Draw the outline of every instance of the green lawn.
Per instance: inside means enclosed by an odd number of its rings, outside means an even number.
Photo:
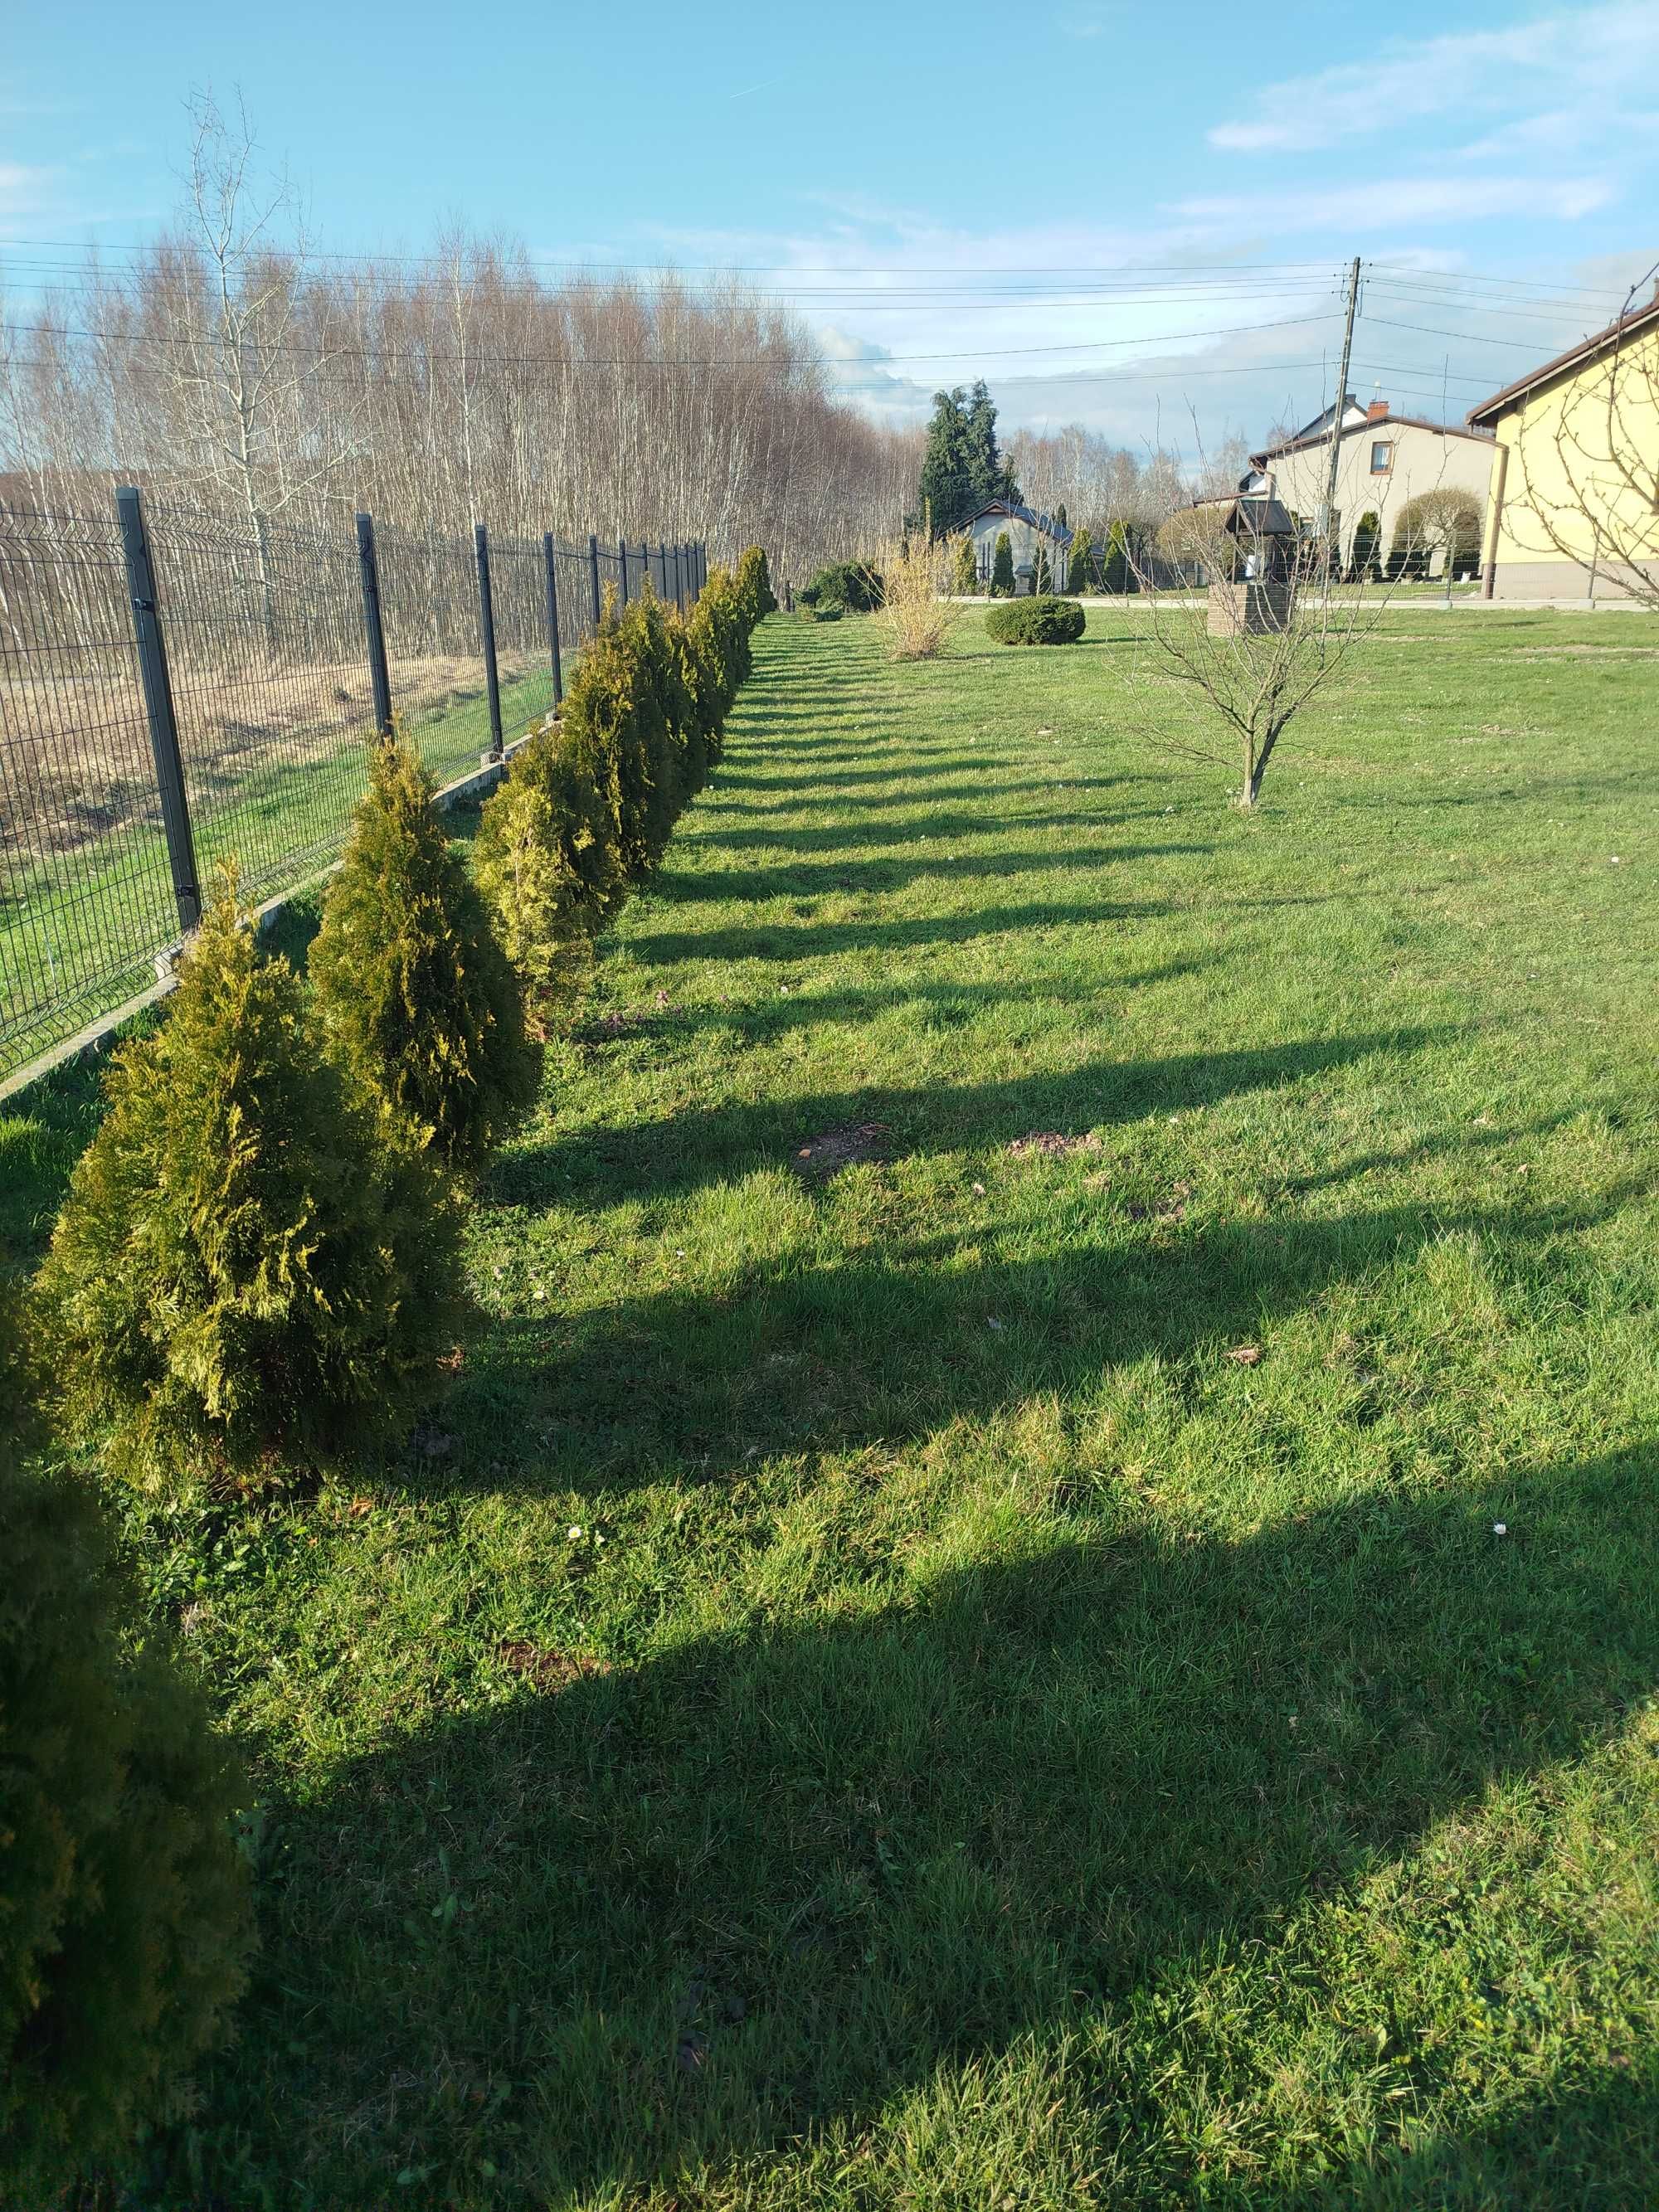
[[[606,951],[595,1002],[550,1055],[544,1107],[497,1166],[471,1237],[479,1321],[455,1392],[394,1466],[264,1522],[150,1521],[135,1530],[154,1602],[177,1618],[258,1766],[264,1947],[236,2046],[204,2073],[195,2118],[156,2147],[134,2205],[854,2212],[877,2207],[1643,2208],[1659,2170],[1659,1136],[1656,1130],[1654,626],[1625,617],[1398,615],[1277,760],[1256,818],[1226,806],[1226,777],[1166,757],[1145,734],[1185,713],[1113,609],[1067,651],[993,649],[972,617],[942,664],[890,666],[872,623],[767,623],[722,768]],[[27,1242],[94,1109],[66,1078],[0,1130],[14,1237]]]

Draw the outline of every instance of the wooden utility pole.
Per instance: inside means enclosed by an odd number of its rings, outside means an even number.
[[[1357,255],[1350,265],[1346,299],[1344,339],[1333,416],[1330,452],[1324,501],[1321,515],[1321,529],[1326,549],[1325,562],[1328,589],[1332,571],[1337,564],[1338,548],[1334,541],[1333,517],[1336,495],[1343,414],[1346,409],[1359,282],[1360,261]]]

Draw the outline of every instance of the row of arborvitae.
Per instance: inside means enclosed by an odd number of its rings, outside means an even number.
[[[101,1127],[79,1164],[29,1304],[30,1333],[0,1281],[0,2203],[41,2203],[170,2106],[240,1986],[251,1919],[231,1820],[237,1787],[204,1705],[125,1586],[98,1502],[83,1480],[33,1469],[27,1406],[44,1401],[65,1439],[99,1449],[109,1470],[141,1490],[224,1504],[327,1475],[400,1438],[415,1411],[433,1398],[461,1326],[460,1237],[466,1194],[495,1141],[535,1095],[539,1056],[526,1031],[525,985],[545,986],[660,856],[678,812],[702,781],[748,662],[750,629],[772,603],[763,555],[751,551],[736,578],[717,570],[686,619],[648,599],[606,621],[575,672],[562,724],[531,740],[485,816],[477,884],[443,832],[428,775],[400,740],[382,744],[311,955],[309,988],[285,957],[264,955],[228,872],[191,944],[166,1020],[115,1055]]]
[[[586,965],[596,933],[661,858],[679,813],[698,791],[720,755],[726,715],[750,668],[750,635],[756,621],[775,607],[763,551],[750,547],[735,574],[716,568],[686,618],[648,595],[618,613],[611,605],[578,664],[558,720],[532,737],[516,757],[512,775],[483,810],[473,864],[497,916],[503,942],[518,971],[538,992],[556,991]]]

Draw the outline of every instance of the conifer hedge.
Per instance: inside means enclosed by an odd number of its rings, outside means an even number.
[[[434,780],[410,747],[399,736],[378,745],[341,866],[330,886],[307,967],[327,1048],[346,1074],[453,1170],[477,1173],[491,1145],[536,1095],[539,1056],[526,1034],[521,984],[495,936],[487,903],[449,841],[434,802]]]
[[[459,1317],[459,1200],[426,1153],[386,1140],[382,1120],[328,1060],[299,979],[285,957],[262,957],[228,873],[191,943],[166,1023],[120,1049],[107,1076],[106,1118],[76,1170],[38,1284],[51,1328],[59,1414],[71,1437],[103,1445],[112,1470],[145,1490],[240,1496],[298,1474],[328,1471],[384,1437],[432,1394]]]
[[[0,2203],[44,2206],[93,2163],[118,2154],[139,2122],[165,2117],[185,2097],[185,2072],[214,2039],[240,1986],[252,1929],[244,1869],[231,1828],[238,1783],[198,1693],[155,1639],[136,1654],[125,1631],[137,1613],[93,1494],[84,1484],[27,1467],[26,1378],[15,1301],[0,1283]]]
[[[647,592],[622,612],[608,599],[597,633],[577,661],[558,720],[535,733],[514,757],[510,774],[484,807],[472,854],[475,875],[495,910],[502,945],[526,981],[547,994],[568,985],[589,961],[593,934],[659,863],[679,815],[696,795],[720,754],[725,719],[751,666],[750,636],[757,620],[776,606],[763,551],[750,547],[735,573],[715,567],[686,615]]]

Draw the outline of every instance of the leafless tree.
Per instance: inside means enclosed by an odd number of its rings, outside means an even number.
[[[1238,777],[1234,803],[1244,811],[1255,808],[1270,763],[1297,715],[1333,681],[1371,635],[1389,603],[1389,586],[1335,591],[1319,543],[1298,536],[1273,541],[1227,527],[1241,501],[1195,503],[1182,523],[1164,526],[1170,552],[1189,565],[1202,562],[1206,585],[1172,580],[1168,568],[1138,547],[1132,553],[1142,612],[1143,676],[1185,692],[1198,711],[1176,729],[1154,708],[1146,718],[1154,740],[1182,757],[1231,767]]]

